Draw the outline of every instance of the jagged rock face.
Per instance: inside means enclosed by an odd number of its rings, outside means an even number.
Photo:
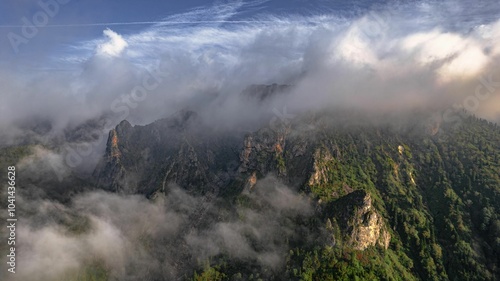
[[[175,183],[187,190],[203,193],[210,192],[214,187],[230,189],[237,193],[244,188],[252,189],[258,179],[273,173],[285,183],[311,193],[321,202],[334,202],[325,219],[332,218],[347,242],[354,248],[362,250],[375,244],[387,249],[391,237],[385,225],[383,216],[373,206],[370,194],[346,183],[332,178],[342,178],[345,172],[338,170],[341,165],[345,165],[343,151],[347,148],[355,150],[364,155],[369,147],[366,143],[369,136],[376,137],[379,131],[376,127],[367,130],[361,127],[357,133],[352,128],[344,129],[341,121],[333,124],[316,122],[311,130],[304,123],[304,119],[298,119],[271,128],[267,127],[245,135],[232,134],[219,135],[207,133],[199,123],[196,113],[189,111],[184,111],[173,117],[157,121],[149,125],[132,127],[126,120],[110,132],[106,154],[96,172],[99,186],[109,190],[130,193],[140,193],[152,196],[159,192],[164,192],[169,183]]]
[[[257,179],[270,174],[276,175],[288,185],[309,189],[313,186],[321,188],[324,184],[332,184],[328,174],[334,169],[330,162],[340,158],[341,154],[337,144],[331,142],[332,135],[324,132],[336,132],[330,127],[321,126],[321,122],[328,123],[332,121],[316,120],[314,126],[310,126],[308,118],[299,118],[271,126],[267,126],[255,132],[244,135],[240,133],[227,133],[219,135],[210,132],[209,128],[203,127],[196,113],[192,111],[182,111],[176,115],[145,126],[132,126],[126,121],[121,122],[116,128],[110,132],[106,153],[94,174],[100,187],[112,191],[122,191],[128,193],[141,193],[150,195],[158,191],[164,191],[168,183],[175,182],[185,189],[203,191],[207,186],[219,182],[219,187],[230,186],[236,189],[251,186]],[[266,92],[284,91],[286,87],[272,85],[263,89],[257,88],[253,92]],[[331,197],[337,198],[353,190],[350,186],[345,185]]]
[[[231,134],[219,135],[207,133],[199,126],[196,112],[184,111],[168,119],[159,120],[149,125],[133,127],[125,120],[110,132],[105,156],[95,171],[95,176],[99,186],[107,190],[151,195],[157,192],[163,192],[169,183],[175,183],[188,190],[204,192],[216,183],[218,189],[230,186],[237,191],[242,188],[252,188],[258,179],[270,174],[274,174],[287,184],[309,191],[314,186],[320,189],[324,186],[332,184],[330,175],[335,167],[334,162],[339,160],[342,156],[338,145],[330,141],[331,136],[322,132],[323,128],[317,128],[313,130],[303,130],[305,123],[300,119],[271,128],[267,127],[246,135]],[[350,186],[344,184],[330,195],[333,199],[354,191]]]
[[[315,185],[324,184],[328,182],[328,173],[331,168],[329,164],[335,158],[331,154],[328,149],[322,147],[315,150],[313,158],[314,159],[313,166],[313,170],[309,179],[308,184],[311,186]]]
[[[176,183],[185,189],[204,192],[207,186],[217,184],[219,189],[231,185],[236,190],[246,187],[251,188],[258,179],[268,174],[275,174],[288,183],[301,186],[309,176],[312,158],[308,141],[302,136],[292,136],[285,127],[273,130],[266,128],[244,136],[240,133],[218,135],[210,133],[208,129],[197,123],[197,115],[193,112],[182,112],[168,119],[159,120],[147,126],[132,126],[126,121],[121,122],[116,128],[110,131],[105,155],[93,174],[100,188],[128,193],[141,193],[149,195],[164,190],[169,183]]]
[[[256,99],[260,102],[267,100],[281,94],[287,94],[287,91],[292,87],[288,85],[284,85],[272,84],[270,85],[252,85],[245,89],[242,93],[243,96],[252,99]]]
[[[337,144],[330,141],[331,136],[319,130],[300,131],[301,120],[272,128],[267,128],[242,136],[221,136],[203,133],[201,127],[197,127],[197,115],[193,112],[182,112],[172,118],[161,120],[149,125],[133,127],[125,120],[110,132],[105,157],[96,172],[99,184],[106,189],[129,193],[142,193],[152,197],[164,192],[169,183],[175,183],[187,190],[211,194],[216,182],[216,188],[229,188],[236,192],[244,188],[252,190],[258,179],[272,173],[286,183],[310,191],[311,187],[321,188],[333,185],[331,175],[336,167],[336,162],[341,160],[342,154]],[[383,218],[373,205],[371,196],[364,190],[355,190],[344,183],[329,197],[335,200],[325,207],[325,222],[331,219],[339,230],[345,243],[354,249],[363,250],[371,246],[379,246],[387,250],[391,236],[387,230]]]
[[[126,121],[121,122],[116,128],[110,132],[105,155],[93,174],[99,186],[107,190],[129,193],[139,193],[149,195],[163,191],[169,183],[175,183],[188,190],[194,190],[202,193],[217,185],[221,187],[228,184],[229,180],[228,173],[237,168],[239,146],[241,141],[238,136],[213,134],[198,128],[196,113],[187,110],[171,118],[160,120],[146,126],[132,126]]]
[[[240,167],[240,172],[252,172],[257,171],[261,176],[272,172],[282,176],[286,176],[285,155],[286,143],[287,135],[286,131],[275,131],[268,129],[264,129],[252,134],[250,134],[245,137],[243,149],[240,155],[241,166]]]
[[[379,246],[385,249],[389,247],[391,236],[381,215],[375,209],[372,204],[372,197],[365,191],[361,190],[357,190],[331,203],[327,208],[327,216],[331,216],[339,225],[343,236],[347,243],[353,248],[359,250],[363,250],[371,246]]]
[[[166,190],[169,183],[175,183],[185,190],[211,195],[223,196],[228,194],[212,192],[217,188],[231,191],[231,195],[239,196],[245,188],[254,189],[259,179],[273,173],[284,183],[306,193],[314,200],[321,219],[318,223],[330,231],[325,244],[363,251],[372,247],[401,249],[403,245],[408,245],[412,252],[429,256],[439,269],[430,270],[417,255],[413,260],[418,271],[432,276],[445,271],[440,248],[454,249],[458,244],[447,238],[456,236],[458,231],[462,231],[462,237],[468,237],[467,229],[461,226],[464,219],[442,214],[441,204],[451,207],[450,198],[456,197],[451,188],[436,182],[446,178],[451,182],[466,184],[456,186],[456,192],[470,194],[474,182],[479,191],[482,187],[476,174],[488,169],[484,179],[499,173],[494,167],[471,163],[466,153],[475,154],[483,144],[477,144],[478,148],[470,148],[470,141],[462,141],[460,150],[450,154],[453,147],[435,141],[416,120],[414,125],[402,129],[392,124],[381,125],[365,120],[354,124],[348,118],[338,114],[332,117],[320,116],[310,125],[301,117],[280,125],[267,127],[246,135],[234,134],[219,135],[208,132],[198,125],[196,114],[192,112],[182,112],[178,115],[149,125],[132,127],[128,122],[123,122],[110,132],[106,154],[95,173],[100,187],[108,190],[144,194],[152,197]],[[474,129],[483,126],[483,135],[498,128],[485,124],[475,124]],[[463,138],[474,141],[476,132],[472,130],[463,132]],[[446,172],[442,165],[443,159],[456,164]],[[466,180],[456,175],[471,173]],[[473,254],[486,259],[480,250]],[[497,154],[489,160],[499,163]],[[469,201],[478,204],[483,201]],[[449,253],[447,259],[454,259]]]

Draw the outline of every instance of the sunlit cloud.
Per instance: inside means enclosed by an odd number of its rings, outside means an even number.
[[[107,37],[108,41],[104,43],[97,46],[97,54],[100,55],[105,55],[113,57],[117,57],[121,55],[121,54],[125,49],[128,45],[128,44],[123,38],[123,37],[110,29],[103,30],[103,34]]]
[[[8,126],[20,120],[32,120],[36,116],[51,120],[56,124],[52,131],[105,115],[111,117],[116,124],[123,115],[114,113],[112,104],[129,108],[126,118],[134,124],[143,124],[168,116],[182,108],[194,108],[204,116],[207,123],[217,126],[237,126],[269,111],[275,106],[286,104],[297,112],[322,107],[356,107],[388,110],[396,106],[400,110],[429,105],[448,106],[468,95],[473,94],[481,76],[492,76],[499,81],[495,65],[500,54],[500,21],[485,22],[463,30],[449,28],[450,24],[443,17],[430,17],[426,13],[437,3],[402,7],[389,5],[383,9],[359,16],[346,17],[335,13],[306,15],[292,14],[273,15],[264,13],[239,21],[237,16],[250,9],[261,9],[260,2],[249,3],[238,1],[207,6],[171,16],[138,32],[119,33],[107,28],[102,36],[74,44],[53,58],[56,63],[72,70],[63,73],[43,72],[35,74],[36,78],[18,77],[17,82],[6,78],[5,91],[16,93],[8,102],[12,105],[0,123],[0,127],[10,127],[9,133],[15,131],[15,126]],[[285,100],[275,100],[264,105],[252,106],[239,99],[241,92],[250,85],[273,83],[295,85]],[[129,106],[124,99],[145,76],[161,64],[162,84],[147,93],[147,99]],[[499,105],[499,98],[493,94],[487,103],[482,103],[477,115],[494,119],[497,114],[491,104]],[[415,15],[409,16],[407,11],[412,11]]]

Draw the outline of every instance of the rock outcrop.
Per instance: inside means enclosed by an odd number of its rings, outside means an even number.
[[[359,250],[363,250],[371,246],[378,246],[387,249],[389,246],[391,236],[382,217],[377,211],[372,204],[372,197],[365,191],[361,190],[357,190],[329,204],[325,210],[329,220],[337,222],[341,232],[343,241],[353,248]]]
[[[238,153],[241,140],[238,136],[224,135],[209,132],[199,128],[199,119],[195,112],[189,111],[182,111],[169,118],[157,121],[145,126],[132,126],[126,121],[121,122],[109,135],[106,152],[94,173],[98,186],[106,190],[127,193],[138,193],[150,196],[157,192],[164,192],[168,184],[174,183],[187,190],[204,193],[218,184],[217,188],[227,185],[229,181],[228,174],[238,167]]]

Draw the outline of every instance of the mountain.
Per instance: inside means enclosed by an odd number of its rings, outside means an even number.
[[[357,115],[349,112],[328,112],[306,113],[292,119],[248,133],[210,131],[194,111],[182,111],[176,115],[145,126],[133,126],[125,120],[109,133],[106,151],[91,179],[100,189],[123,194],[141,194],[152,200],[171,196],[171,182],[191,194],[203,196],[216,203],[215,210],[231,218],[242,208],[258,211],[266,210],[255,195],[267,187],[258,184],[272,176],[308,200],[314,210],[307,215],[299,213],[283,219],[293,225],[298,233],[285,235],[279,245],[289,249],[281,257],[286,263],[277,267],[262,265],[259,260],[234,257],[228,251],[198,262],[191,277],[184,271],[184,278],[196,280],[354,280],[484,280],[497,280],[500,276],[500,130],[497,125],[463,113],[459,116],[463,122],[459,128],[441,122],[429,124],[425,113],[412,113],[405,117]],[[204,221],[208,229],[213,221],[224,222],[224,215],[199,214],[198,221]],[[308,235],[297,237],[305,228]],[[253,251],[260,246],[256,242]]]
[[[126,120],[122,122],[110,132],[105,155],[94,173],[97,186],[113,192],[138,193],[151,197],[158,192],[165,192],[166,185],[171,182],[175,182],[187,190],[194,190],[202,193],[212,188],[214,183],[218,181],[226,182],[230,179],[226,174],[237,167],[238,153],[238,146],[243,140],[241,136],[236,136],[211,132],[206,128],[202,128],[198,115],[192,111],[183,111],[170,118],[157,121],[149,125],[132,127]]]

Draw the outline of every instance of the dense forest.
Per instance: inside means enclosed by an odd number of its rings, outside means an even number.
[[[364,190],[372,195],[374,206],[382,215],[390,227],[391,238],[388,250],[373,245],[363,250],[353,249],[351,245],[342,242],[341,231],[331,231],[337,242],[333,245],[300,243],[292,245],[286,257],[286,267],[271,278],[265,274],[241,270],[242,264],[234,264],[228,257],[210,261],[211,265],[197,272],[193,280],[423,280],[495,280],[499,278],[500,234],[500,161],[500,129],[497,125],[469,116],[459,129],[445,129],[437,136],[426,136],[416,135],[410,131],[396,132],[392,128],[379,129],[373,128],[329,130],[321,132],[317,145],[321,155],[319,164],[324,172],[323,182],[303,186],[303,192],[320,201],[321,209],[328,209],[330,205],[340,204],[346,193],[355,190]],[[320,210],[318,217],[319,222],[308,222],[309,225],[325,223],[333,230],[338,224],[327,219],[336,215]],[[285,147],[285,166],[294,156],[287,156]],[[281,165],[277,157],[277,166]]]

